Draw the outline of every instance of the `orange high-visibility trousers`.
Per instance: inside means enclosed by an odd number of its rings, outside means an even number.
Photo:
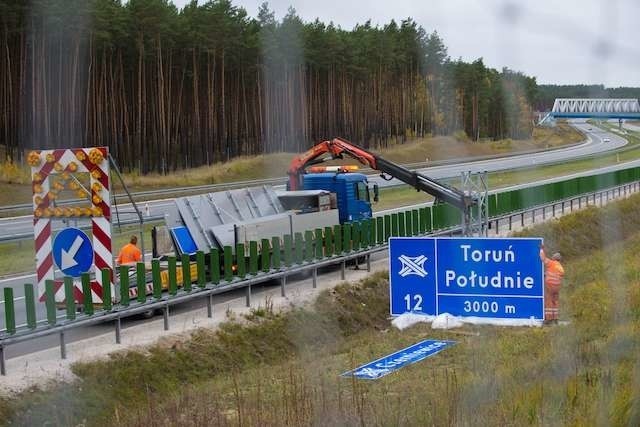
[[[559,306],[559,287],[545,285],[544,305],[545,309],[545,320],[558,320]]]

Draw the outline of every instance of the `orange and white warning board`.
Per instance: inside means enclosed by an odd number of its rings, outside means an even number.
[[[52,236],[52,223],[65,221],[87,219],[91,220],[93,260],[87,272],[96,274],[91,284],[93,302],[101,303],[105,285],[113,295],[113,262],[111,228],[111,208],[110,171],[107,147],[94,147],[50,150],[38,150],[30,152],[27,159],[31,167],[33,196],[33,208],[37,282],[40,298],[44,297],[46,280],[54,280],[56,301],[60,302],[64,301],[64,288],[61,280],[55,280],[54,247]],[[83,242],[79,241],[71,243],[71,247],[62,249],[65,260],[70,259],[74,265],[73,256]],[[74,280],[74,296],[77,303],[83,303],[82,289],[78,280]],[[104,267],[111,271],[109,283],[103,284],[100,272]],[[64,271],[64,267],[58,266]]]

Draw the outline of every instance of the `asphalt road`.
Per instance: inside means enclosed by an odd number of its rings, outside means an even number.
[[[594,128],[590,131],[591,126],[585,123],[573,123],[587,135],[587,141],[577,146],[539,153],[513,156],[505,158],[470,162],[422,169],[421,172],[435,179],[458,177],[462,172],[469,171],[475,172],[490,171],[496,171],[535,166],[558,162],[569,159],[586,156],[619,148],[625,145],[627,141],[617,135]],[[23,324],[26,320],[23,302],[24,296],[23,283],[34,283],[35,279],[33,274],[24,275],[0,280],[0,287],[13,287],[16,301],[16,324]],[[15,233],[32,231],[32,217],[18,217],[0,219],[0,236]],[[167,199],[148,203],[150,215],[161,215],[164,209],[174,202]],[[105,330],[106,326],[96,326],[89,329],[93,332],[83,331],[77,331],[70,335],[70,339],[81,339],[89,334],[94,335],[101,333]],[[24,352],[33,351],[43,345],[55,345],[58,339],[50,337],[51,339],[38,340],[32,347],[26,346]],[[402,184],[396,180],[386,181],[374,174],[369,180],[373,183],[377,183],[380,187]],[[46,318],[44,304],[37,304],[37,319]],[[4,329],[4,303],[0,300],[0,329]],[[120,206],[125,210],[131,210],[131,206]],[[610,139],[606,143],[603,139]],[[143,210],[147,206],[143,204]]]

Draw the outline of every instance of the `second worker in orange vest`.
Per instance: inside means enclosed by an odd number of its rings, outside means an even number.
[[[130,243],[125,245],[121,250],[117,258],[117,264],[122,265],[134,264],[142,260],[142,254],[139,248],[136,246],[137,242],[137,236],[131,236]]]
[[[559,305],[559,294],[564,275],[564,269],[561,263],[561,255],[557,252],[553,254],[551,258],[546,257],[543,245],[540,250],[540,257],[544,265],[544,271],[545,293],[544,299],[545,313],[545,323],[557,323],[558,319]]]

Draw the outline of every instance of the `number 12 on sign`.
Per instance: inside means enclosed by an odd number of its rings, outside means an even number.
[[[404,298],[406,305],[406,312],[422,312],[422,303],[423,299],[422,295],[418,294],[406,294]]]

